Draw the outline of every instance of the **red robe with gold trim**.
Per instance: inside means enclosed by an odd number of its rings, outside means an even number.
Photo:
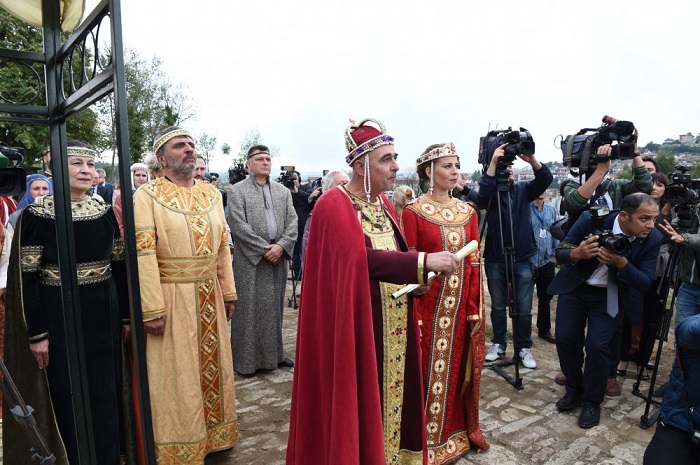
[[[405,284],[425,280],[424,255],[408,251],[395,222],[393,207],[385,197],[381,196],[384,218],[376,223],[378,236],[367,229],[357,202],[343,187],[337,187],[325,193],[316,204],[306,253],[300,304],[287,460],[287,464],[348,464],[425,463],[425,432],[423,416],[423,394],[419,355],[419,337],[416,317],[409,297],[393,301],[386,293],[396,291]],[[393,238],[395,250],[378,250],[378,238]]]
[[[442,464],[452,461],[474,447],[485,450],[489,447],[482,435],[479,424],[479,384],[485,355],[484,314],[479,251],[476,251],[460,264],[459,268],[448,276],[432,279],[430,291],[415,303],[421,319],[422,374],[426,384],[426,428],[429,464]],[[477,212],[466,202],[454,199],[444,204],[423,196],[403,210],[402,225],[409,249],[431,253],[446,250],[453,253],[479,237]],[[475,335],[470,336],[475,323],[481,323]]]

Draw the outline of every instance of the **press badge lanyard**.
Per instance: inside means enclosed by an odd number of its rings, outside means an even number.
[[[539,220],[541,224],[540,232],[538,237],[543,238],[543,239],[547,237],[547,228],[545,227],[545,223],[537,207],[533,204],[531,204],[531,207]]]

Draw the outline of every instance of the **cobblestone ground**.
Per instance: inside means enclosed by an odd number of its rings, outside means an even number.
[[[469,453],[455,464],[540,465],[641,464],[644,450],[652,435],[654,427],[644,431],[638,426],[645,407],[644,401],[631,393],[634,380],[631,375],[635,367],[628,368],[628,378],[622,380],[623,391],[620,397],[607,397],[602,407],[600,426],[586,430],[580,429],[576,423],[579,410],[568,413],[559,413],[553,404],[564,394],[564,388],[552,382],[559,369],[554,345],[533,337],[533,352],[538,365],[536,370],[520,369],[524,390],[516,390],[491,368],[484,368],[481,389],[481,423],[485,436],[492,446],[487,452]],[[287,439],[293,369],[281,369],[269,372],[260,372],[250,377],[235,376],[239,421],[239,441],[231,451],[212,454],[206,459],[206,465],[284,465]],[[293,359],[298,311],[290,307],[285,309],[283,336],[288,353]],[[659,372],[661,379],[666,378],[672,361],[672,343],[666,343]],[[505,369],[513,376],[514,366]],[[646,384],[642,384],[642,392],[646,392]],[[291,285],[287,293],[291,296]]]

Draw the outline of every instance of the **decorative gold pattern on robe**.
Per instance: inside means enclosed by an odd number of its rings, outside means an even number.
[[[20,249],[20,262],[21,268],[23,272],[34,272],[38,271],[42,258],[43,254],[43,246],[22,246]]]
[[[86,197],[78,200],[71,200],[71,212],[73,221],[85,221],[101,217],[111,209],[110,205],[101,200],[90,197]],[[33,204],[27,206],[27,208],[31,208],[36,216],[55,219],[55,204],[53,195],[49,195],[37,198]]]
[[[383,344],[384,358],[382,387],[384,403],[383,407],[385,455],[387,464],[422,464],[422,453],[404,450],[400,448],[402,412],[405,382],[405,364],[407,340],[407,320],[408,296],[404,295],[394,300],[391,296],[403,286],[380,281],[380,286],[383,322]],[[370,239],[373,249],[398,251],[392,223],[388,220],[383,223],[375,220],[378,216],[378,209],[383,209],[382,203],[370,204],[355,197],[354,202],[360,209],[358,213],[365,235]],[[388,216],[383,212],[385,218]]]
[[[110,261],[100,261],[96,262],[80,263],[76,264],[77,272],[78,285],[92,284],[108,280],[112,275]],[[39,268],[39,282],[44,285],[51,286],[60,286],[62,285],[59,265],[46,265]]]

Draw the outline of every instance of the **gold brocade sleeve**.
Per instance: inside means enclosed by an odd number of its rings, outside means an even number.
[[[217,218],[217,221],[221,221],[223,225],[220,245],[218,249],[217,264],[217,273],[223,296],[223,300],[227,302],[237,300],[232,264],[232,259],[228,243],[227,227],[223,209],[215,209],[215,213],[211,214]]]
[[[157,232],[155,223],[154,210],[158,206],[152,197],[141,189],[134,194],[134,212],[136,235],[136,245],[138,262],[140,290],[143,318],[145,322],[165,316],[165,307],[161,284],[156,252],[157,240]]]

